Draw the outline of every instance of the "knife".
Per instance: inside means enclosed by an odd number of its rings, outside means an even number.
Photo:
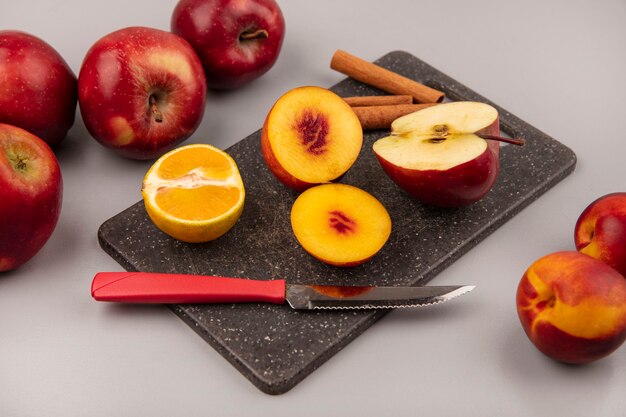
[[[475,286],[339,286],[294,284],[281,280],[261,280],[200,275],[135,272],[100,272],[95,275],[91,288],[91,295],[97,301],[136,303],[160,303],[164,304],[209,303],[266,302],[280,304],[288,303],[293,309],[366,309],[412,307],[431,305],[441,303],[473,290]]]

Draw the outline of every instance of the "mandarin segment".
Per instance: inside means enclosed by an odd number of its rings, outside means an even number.
[[[391,219],[386,209],[375,197],[356,187],[344,184],[324,184],[306,190],[295,201],[291,211],[291,224],[295,237],[303,248],[314,257],[329,264],[339,266],[355,266],[363,263],[370,259],[384,246],[391,232]]]
[[[340,177],[354,164],[362,147],[363,135],[359,120],[349,105],[336,94],[324,88],[311,86],[295,88],[278,99],[268,114],[261,133],[261,149],[268,167],[278,180],[295,190],[302,191],[312,186],[333,181]]]
[[[202,176],[216,180],[225,180],[232,174],[232,166],[231,161],[213,149],[198,147],[181,149],[175,156],[164,160],[159,168],[159,176],[164,179],[173,179],[180,178],[198,171]]]
[[[210,241],[218,238],[232,228],[242,213],[245,197],[244,186],[235,161],[226,153],[210,145],[202,144],[182,146],[162,156],[150,169],[145,176],[142,189],[146,210],[153,223],[162,231],[179,240],[193,243]]]
[[[221,186],[208,185],[204,186],[191,188],[175,187],[165,187],[156,194],[155,199],[156,204],[172,216],[183,220],[196,221],[200,221],[207,218],[218,217],[228,212],[237,203],[240,198],[240,189],[233,187],[227,187]]]

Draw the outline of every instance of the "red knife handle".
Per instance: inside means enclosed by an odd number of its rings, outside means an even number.
[[[110,301],[136,303],[160,303],[164,304],[201,303],[260,302],[267,302],[281,304],[285,302],[285,280],[259,280],[198,275],[133,272],[101,272],[96,274],[93,280],[91,290],[92,297],[98,301]]]

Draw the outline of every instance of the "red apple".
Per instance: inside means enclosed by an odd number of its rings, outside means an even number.
[[[61,55],[51,46],[39,38],[20,31],[6,30],[0,32],[0,123],[5,123],[20,127],[39,137],[52,147],[63,140],[74,122],[77,102],[77,82],[76,77]]]
[[[619,192],[602,196],[591,203],[580,215],[575,226],[575,243],[577,250],[602,261],[618,270],[622,275],[626,276],[626,193]]]
[[[127,157],[138,159],[150,159],[158,157],[189,137],[197,128],[204,113],[206,93],[206,82],[200,61],[191,47],[184,39],[171,33],[151,28],[131,27],[113,32],[98,40],[89,50],[82,64],[78,81],[79,105],[84,122],[91,135],[103,145]]]
[[[427,204],[443,207],[457,207],[467,205],[477,201],[487,194],[495,182],[499,168],[499,141],[485,140],[482,135],[498,136],[499,132],[498,112],[493,106],[477,102],[452,102],[423,109],[397,119],[392,123],[390,136],[378,140],[373,146],[373,150],[383,169],[394,182],[418,200]]]
[[[617,349],[626,339],[626,281],[617,271],[600,261],[575,251],[563,251],[545,256],[534,262],[525,273],[518,286],[516,302],[519,319],[525,332],[534,345],[547,356],[562,362],[577,364],[587,363],[604,357]]]
[[[57,223],[60,214],[62,199],[62,179],[59,166],[54,154],[43,140],[20,128],[5,124],[0,124],[0,272],[14,269],[25,263],[39,251],[50,237]]]
[[[171,21],[172,32],[184,37],[195,49],[203,64],[207,79],[208,87],[216,89],[230,89],[239,87],[259,77],[270,69],[277,59],[282,45],[285,29],[285,24],[282,12],[274,0],[181,0],[174,9]]]

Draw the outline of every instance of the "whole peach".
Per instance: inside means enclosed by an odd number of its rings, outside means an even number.
[[[564,251],[550,254],[537,260],[527,269],[518,286],[516,301],[518,315],[524,330],[529,338],[538,349],[546,355],[558,361],[575,364],[587,363],[605,357],[618,348],[626,339],[626,280],[615,270],[604,263],[587,255],[573,251]]]
[[[619,192],[602,196],[591,203],[580,215],[575,227],[575,243],[577,250],[602,261],[618,270],[622,275],[626,276],[626,193]]]

